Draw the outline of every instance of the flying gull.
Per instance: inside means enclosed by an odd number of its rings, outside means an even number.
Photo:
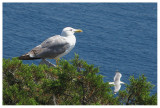
[[[120,79],[122,76],[123,75],[119,72],[116,72],[115,76],[114,77],[114,82],[109,82],[109,84],[113,84],[114,86],[114,94],[115,94],[120,90],[121,86],[121,84],[125,84],[125,83],[120,81]]]
[[[61,35],[56,35],[51,37],[47,39],[39,45],[37,46],[27,53],[19,57],[17,57],[21,60],[27,60],[42,59],[45,64],[49,64],[51,62],[49,62],[44,59],[55,59],[57,64],[57,60],[61,57],[67,54],[72,50],[75,45],[76,41],[76,37],[75,37],[74,33],[78,32],[82,32],[82,30],[80,29],[76,29],[69,27],[67,27],[63,29]],[[46,63],[47,62],[49,63]]]

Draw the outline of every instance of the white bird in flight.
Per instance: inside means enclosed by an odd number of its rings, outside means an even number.
[[[109,82],[109,84],[113,84],[114,86],[114,94],[115,94],[120,90],[121,86],[121,84],[125,84],[125,83],[120,81],[120,79],[122,76],[123,75],[119,72],[116,72],[115,76],[114,77],[114,82]]]
[[[19,57],[17,57],[21,60],[27,60],[42,59],[45,63],[49,61],[44,60],[47,59],[56,59],[56,64],[57,62],[57,60],[61,57],[67,54],[72,50],[75,45],[76,41],[76,37],[75,37],[74,33],[78,32],[82,32],[82,30],[80,29],[76,29],[69,27],[67,27],[63,29],[61,35],[56,35],[51,37],[47,39],[39,45],[37,46],[27,53]]]

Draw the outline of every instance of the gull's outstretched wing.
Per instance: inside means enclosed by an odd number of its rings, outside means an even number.
[[[113,84],[114,86],[114,82],[109,82],[109,84]]]
[[[58,55],[63,53],[70,47],[68,42],[67,41],[65,37],[62,37],[58,35],[51,37],[46,40],[39,45],[34,48],[30,51],[24,55],[20,56],[19,59],[24,60],[38,59],[45,58],[54,58],[58,56]]]

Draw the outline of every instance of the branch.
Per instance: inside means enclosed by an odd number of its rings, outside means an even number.
[[[56,98],[54,93],[53,96],[53,101],[54,105],[58,105],[56,103]]]

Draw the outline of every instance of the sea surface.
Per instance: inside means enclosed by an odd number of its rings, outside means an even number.
[[[104,81],[107,82],[112,81],[117,69],[122,75],[121,81],[129,84],[129,78],[132,74],[136,78],[143,74],[147,77],[147,81],[149,81],[156,86],[150,93],[157,93],[157,3],[3,3],[3,58],[10,58],[19,56],[30,51],[34,47],[38,45],[46,39],[54,35],[59,35],[64,27],[71,27],[81,29],[83,30],[83,33],[79,33],[75,34],[77,39],[76,44],[74,48],[70,53],[63,57],[64,59],[69,60],[74,58],[74,53],[79,54],[80,58],[85,60],[89,64],[94,64],[95,66],[100,68],[100,74],[104,76]],[[26,64],[31,64],[33,63],[37,65],[39,64],[40,60],[33,60],[29,61],[22,61]],[[121,90],[126,89],[123,84]],[[51,62],[56,63],[52,59]]]

